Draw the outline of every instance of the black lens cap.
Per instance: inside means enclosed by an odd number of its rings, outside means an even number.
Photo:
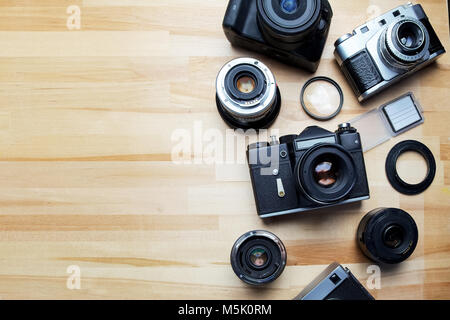
[[[406,212],[400,209],[392,208],[379,208],[370,212],[362,219],[358,228],[357,239],[362,252],[373,261],[381,263],[394,264],[399,263],[407,259],[414,251],[418,242],[418,228],[413,218]]]
[[[386,173],[389,181],[393,188],[399,192],[406,195],[416,195],[425,191],[432,183],[435,177],[436,171],[436,163],[433,155],[429,148],[422,143],[414,140],[409,140],[398,143],[389,153],[386,162]],[[401,179],[397,171],[397,161],[401,155],[409,151],[417,152],[423,156],[427,163],[428,169],[428,173],[425,179],[421,182],[417,184],[409,184]]]

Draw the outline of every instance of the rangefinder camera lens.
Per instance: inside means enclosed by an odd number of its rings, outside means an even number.
[[[273,281],[278,278],[285,268],[286,262],[286,251],[284,246],[280,239],[272,233],[265,231],[258,230],[249,232],[241,236],[234,244],[231,253],[231,265],[236,275],[243,281],[252,285],[262,285]]]
[[[279,113],[281,104],[281,96],[274,76],[270,69],[261,62],[251,58],[240,58],[229,62],[219,72],[216,83],[216,100],[218,111],[225,122],[232,128],[252,129],[260,129],[269,127],[275,120]]]
[[[406,212],[400,209],[390,208],[379,208],[368,213],[362,220],[358,228],[357,236],[360,248],[367,257],[376,262],[392,264],[399,263],[407,259],[414,251],[418,241],[418,230],[415,222],[411,216]]]
[[[391,24],[383,34],[380,40],[380,51],[383,57],[388,64],[395,68],[404,69],[409,69],[411,64],[415,64],[423,59],[428,52],[430,38],[427,30],[423,23],[418,20],[409,18],[401,20],[395,24]]]

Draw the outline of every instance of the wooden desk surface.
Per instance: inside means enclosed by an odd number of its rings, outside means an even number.
[[[329,76],[340,82],[345,94],[345,107],[338,118],[320,125],[332,130],[340,123],[411,90],[425,108],[425,124],[367,153],[366,160],[372,199],[356,205],[262,221],[257,216],[248,176],[213,164],[176,165],[171,160],[173,133],[182,128],[191,134],[199,123],[204,131],[213,127],[224,133],[227,128],[216,111],[214,82],[219,68],[231,58],[248,55],[262,59],[275,72],[283,97],[282,111],[273,128],[284,134],[300,132],[305,126],[316,124],[299,107],[298,96],[301,86],[312,75],[251,52],[231,48],[220,28],[227,0],[39,0],[0,0],[0,298],[63,298],[248,299],[291,299],[331,262],[337,261],[349,267],[364,284],[368,276],[366,270],[370,263],[360,252],[354,240],[358,223],[365,213],[380,206],[400,207],[414,215],[420,230],[420,243],[410,260],[394,268],[382,268],[381,289],[370,291],[378,299],[450,299],[450,142],[449,138],[450,108],[450,57],[449,52],[436,64],[380,94],[363,105],[359,104],[333,59],[333,44],[336,39],[368,19],[403,3],[397,0],[331,1],[334,13],[330,35],[317,75]],[[231,244],[244,232],[260,228],[274,232],[284,241],[288,251],[288,265],[281,278],[266,288],[257,290],[244,285],[234,275],[229,264]],[[384,173],[384,162],[388,151],[397,142],[409,138],[421,140],[432,149],[438,162],[437,176],[431,188],[422,195],[413,197],[401,196],[390,187]],[[447,7],[445,0],[423,0],[422,4],[445,47],[450,49]],[[68,30],[66,10],[71,4],[81,8],[81,30]],[[404,171],[413,180],[420,175],[421,160],[409,154],[403,161]],[[68,266],[80,267],[81,290],[67,289]]]

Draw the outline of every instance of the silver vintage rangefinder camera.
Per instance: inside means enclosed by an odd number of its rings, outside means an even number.
[[[392,10],[375,19],[371,20],[355,29],[352,34],[347,34],[339,38],[335,43],[335,50],[334,54],[341,68],[351,85],[360,102],[361,102],[398,81],[412,74],[436,60],[440,55],[445,54],[445,50],[431,25],[425,12],[420,4],[409,3]]]

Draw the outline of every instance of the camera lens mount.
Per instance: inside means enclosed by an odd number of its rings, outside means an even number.
[[[301,191],[312,201],[319,204],[329,204],[338,202],[344,199],[352,190],[356,182],[357,175],[356,168],[353,158],[346,149],[339,145],[322,143],[314,146],[305,152],[301,159],[297,163],[295,167],[295,176],[297,180],[297,184]]]
[[[392,208],[380,208],[371,211],[360,222],[357,233],[357,240],[362,251],[367,257],[376,262],[391,264],[399,263],[405,260],[412,254],[416,247],[418,242],[418,231],[417,226],[413,218],[406,212],[400,209]]]
[[[419,62],[427,55],[430,43],[430,38],[427,30],[423,23],[418,20],[409,18],[404,18],[397,22],[390,25],[382,35],[380,38],[380,50],[383,57],[391,66],[403,69],[407,68]]]
[[[278,278],[285,268],[287,256],[285,247],[279,238],[268,231],[257,230],[251,231],[239,237],[233,246],[230,257],[232,268],[236,275],[243,281],[252,285],[261,285],[269,283]]]
[[[274,122],[279,113],[281,105],[281,95],[276,83],[275,77],[268,67],[258,60],[251,58],[238,58],[227,63],[220,71],[217,77],[216,84],[216,100],[218,111],[226,123],[234,128],[250,129],[251,128],[256,129],[267,128]]]

